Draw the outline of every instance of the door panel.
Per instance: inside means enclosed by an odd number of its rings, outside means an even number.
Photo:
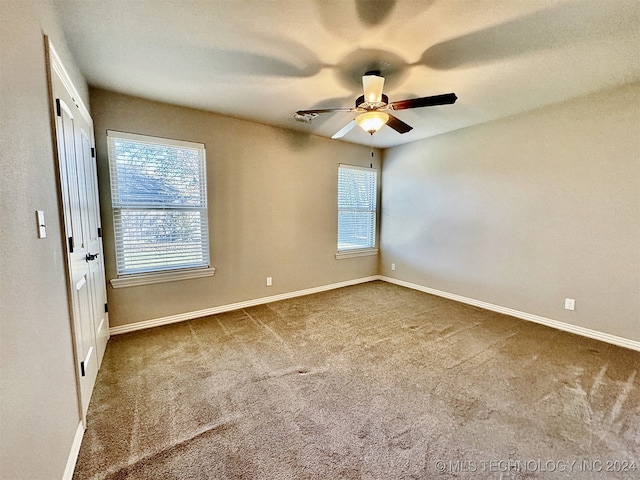
[[[96,351],[98,366],[101,364],[109,334],[106,307],[106,284],[102,240],[100,233],[100,217],[97,178],[97,167],[91,146],[92,144],[90,135],[85,128],[80,128],[80,148],[83,159],[86,191],[86,212],[88,228],[87,237],[88,245],[87,249],[91,259],[88,263],[90,277],[89,282],[92,300],[92,318],[95,334]]]
[[[63,206],[65,222],[65,233],[68,239],[68,251],[69,273],[72,287],[70,291],[75,345],[76,362],[83,416],[86,412],[97,374],[96,355],[91,353],[95,350],[95,335],[91,313],[92,305],[89,284],[89,266],[86,260],[87,254],[86,201],[81,194],[85,189],[85,176],[82,157],[76,142],[78,131],[71,100],[63,89],[54,81],[53,85],[56,96],[57,115],[56,120],[56,134],[58,138],[58,157],[61,180],[61,189],[63,193]]]
[[[74,309],[77,313],[79,334],[78,339],[81,343],[78,356],[81,382],[80,380],[82,406],[82,411],[86,413],[97,376],[98,366],[95,350],[94,333],[94,327],[92,322],[91,309],[91,294],[89,280],[88,282],[88,272],[75,281],[74,278],[74,299],[76,304]]]
[[[58,115],[56,119],[56,124],[59,162],[64,207],[65,228],[71,252],[82,246],[82,229],[80,199],[78,185],[78,173],[75,140],[75,120],[71,110],[63,99],[58,98],[56,102]]]
[[[73,89],[55,52],[49,47],[51,94],[55,120],[55,129],[60,185],[61,204],[64,221],[65,247],[67,254],[69,289],[69,301],[72,324],[78,393],[82,420],[86,426],[86,414],[109,335],[108,317],[105,311],[106,295],[102,239],[100,233],[100,224],[97,176],[93,144],[93,125],[87,112],[74,100]]]

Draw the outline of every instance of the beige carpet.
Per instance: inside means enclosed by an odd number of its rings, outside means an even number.
[[[111,338],[88,413],[88,424],[73,479],[468,479],[640,479],[640,402],[639,353],[385,283],[374,282]]]

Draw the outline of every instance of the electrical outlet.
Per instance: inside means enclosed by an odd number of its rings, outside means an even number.
[[[565,298],[565,309],[573,311],[575,308],[575,299],[567,298]]]
[[[272,277],[266,277],[266,286],[272,286]]]
[[[396,266],[395,263],[392,263],[391,266],[391,270],[394,271],[396,270]]]

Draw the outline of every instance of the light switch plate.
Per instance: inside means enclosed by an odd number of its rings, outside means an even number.
[[[44,216],[44,211],[37,210],[36,213],[38,232],[38,238],[45,238],[46,236],[46,226]]]

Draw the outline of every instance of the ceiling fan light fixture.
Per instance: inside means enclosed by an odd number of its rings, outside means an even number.
[[[385,78],[378,75],[366,75],[362,77],[365,102],[372,104],[376,104],[381,102]]]
[[[383,112],[375,111],[363,113],[357,116],[355,120],[356,124],[364,130],[372,135],[379,130],[382,126],[386,124],[389,118],[389,115]]]

